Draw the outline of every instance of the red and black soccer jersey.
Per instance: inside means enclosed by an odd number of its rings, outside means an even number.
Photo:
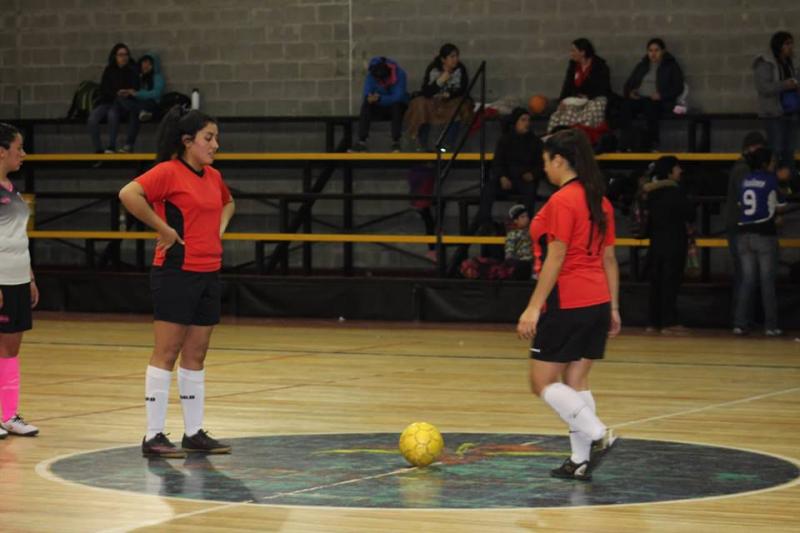
[[[548,244],[555,239],[567,244],[567,252],[555,286],[547,302],[547,307],[567,309],[591,306],[609,302],[611,298],[603,263],[604,248],[614,244],[615,230],[613,208],[605,197],[601,204],[607,220],[607,226],[604,238],[600,235],[597,226],[590,223],[590,214],[583,185],[576,179],[563,186],[554,194],[535,216],[530,227],[531,239],[533,244],[536,273],[540,272],[546,256]]]
[[[134,180],[143,187],[148,202],[152,204],[156,213],[183,238],[185,246],[176,243],[166,252],[157,248],[152,265],[196,272],[212,272],[220,269],[222,260],[222,245],[219,233],[223,206],[231,201],[231,195],[219,171],[209,166],[205,167],[202,174],[198,174],[180,159],[160,163]]]

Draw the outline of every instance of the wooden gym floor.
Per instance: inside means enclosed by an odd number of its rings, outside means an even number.
[[[796,531],[800,488],[797,478],[774,488],[730,496],[644,504],[541,508],[403,509],[326,506],[261,505],[197,500],[95,488],[60,478],[50,469],[55,458],[96,450],[139,444],[143,433],[143,377],[153,338],[148,317],[39,314],[23,345],[21,412],[42,430],[37,438],[10,437],[0,442],[0,531],[213,531],[236,530],[303,532],[310,531],[727,531]],[[311,321],[252,321],[227,319],[215,331],[207,364],[206,426],[219,438],[332,433],[398,433],[411,421],[426,420],[448,433],[513,433],[565,436],[564,424],[527,389],[527,346],[516,338],[510,325],[429,325]],[[734,338],[723,332],[697,332],[687,337],[648,336],[640,330],[628,330],[610,343],[607,358],[592,371],[592,389],[602,418],[625,438],[686,442],[756,451],[800,465],[800,344],[791,336],[780,339]],[[172,438],[179,441],[183,425],[174,382],[167,426]],[[127,455],[136,464],[145,462],[132,447]],[[646,458],[659,471],[659,456]],[[603,472],[604,464],[594,477],[602,481]],[[561,459],[547,458],[548,467]]]

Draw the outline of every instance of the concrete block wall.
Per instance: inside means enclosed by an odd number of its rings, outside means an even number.
[[[489,61],[489,98],[512,96],[522,99],[534,93],[556,95],[562,82],[570,41],[579,36],[589,37],[611,66],[613,84],[617,90],[643,52],[646,40],[654,35],[664,38],[683,66],[690,84],[692,105],[707,111],[753,111],[755,106],[750,69],[752,58],[766,48],[771,33],[782,28],[796,33],[800,24],[800,4],[794,0],[377,0],[239,0],[227,4],[212,0],[139,0],[124,3],[111,0],[5,0],[0,15],[0,118],[62,117],[80,80],[99,78],[111,47],[117,41],[127,42],[136,56],[153,49],[163,57],[169,89],[188,92],[194,87],[201,89],[206,110],[217,115],[287,115],[356,113],[366,63],[374,54],[394,57],[408,70],[411,88],[419,86],[423,70],[443,42],[452,41],[461,47],[463,60],[473,73],[482,59]]]

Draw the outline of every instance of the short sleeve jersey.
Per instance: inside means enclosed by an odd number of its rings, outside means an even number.
[[[777,177],[774,173],[763,171],[751,172],[742,182],[739,193],[740,215],[738,223],[740,231],[768,234],[777,234],[774,222],[777,207],[785,205],[785,201],[779,189]]]
[[[8,188],[0,184],[0,285],[20,285],[30,282],[30,260],[27,231],[27,224],[29,216],[29,209],[21,195],[12,184]]]
[[[157,248],[152,265],[167,268],[175,268],[195,272],[213,272],[221,269],[222,257],[222,245],[219,231],[223,206],[232,199],[219,171],[209,166],[205,167],[202,173],[198,173],[179,158],[158,164],[134,180],[143,187],[147,201],[152,204],[157,215],[176,231],[184,241],[185,245],[177,243],[166,252]]]
[[[548,246],[553,240],[559,240],[567,245],[566,255],[555,286],[546,303],[548,309],[560,308],[567,309],[586,307],[609,302],[611,298],[603,262],[604,248],[614,244],[615,235],[614,212],[608,198],[603,198],[602,206],[607,222],[605,236],[601,237],[598,227],[590,223],[590,212],[587,204],[583,185],[576,179],[562,186],[537,213],[532,222],[530,230],[534,250],[535,270],[539,274],[546,257]]]

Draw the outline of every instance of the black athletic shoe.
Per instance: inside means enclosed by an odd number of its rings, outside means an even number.
[[[185,452],[195,453],[226,454],[230,453],[232,449],[230,445],[219,441],[209,436],[207,432],[201,429],[196,434],[191,437],[184,435],[182,441],[182,447]]]
[[[159,433],[151,439],[147,440],[143,439],[142,446],[142,453],[144,457],[180,458],[186,458],[186,452],[178,448],[172,444],[164,433]]]
[[[572,461],[571,458],[567,458],[559,468],[553,469],[550,473],[551,477],[563,479],[573,479],[583,481],[591,481],[591,475],[589,469],[589,461],[585,461],[581,463],[577,464]]]
[[[618,439],[617,436],[611,428],[608,428],[602,438],[592,442],[590,451],[589,470],[592,471],[596,469],[615,445]]]

